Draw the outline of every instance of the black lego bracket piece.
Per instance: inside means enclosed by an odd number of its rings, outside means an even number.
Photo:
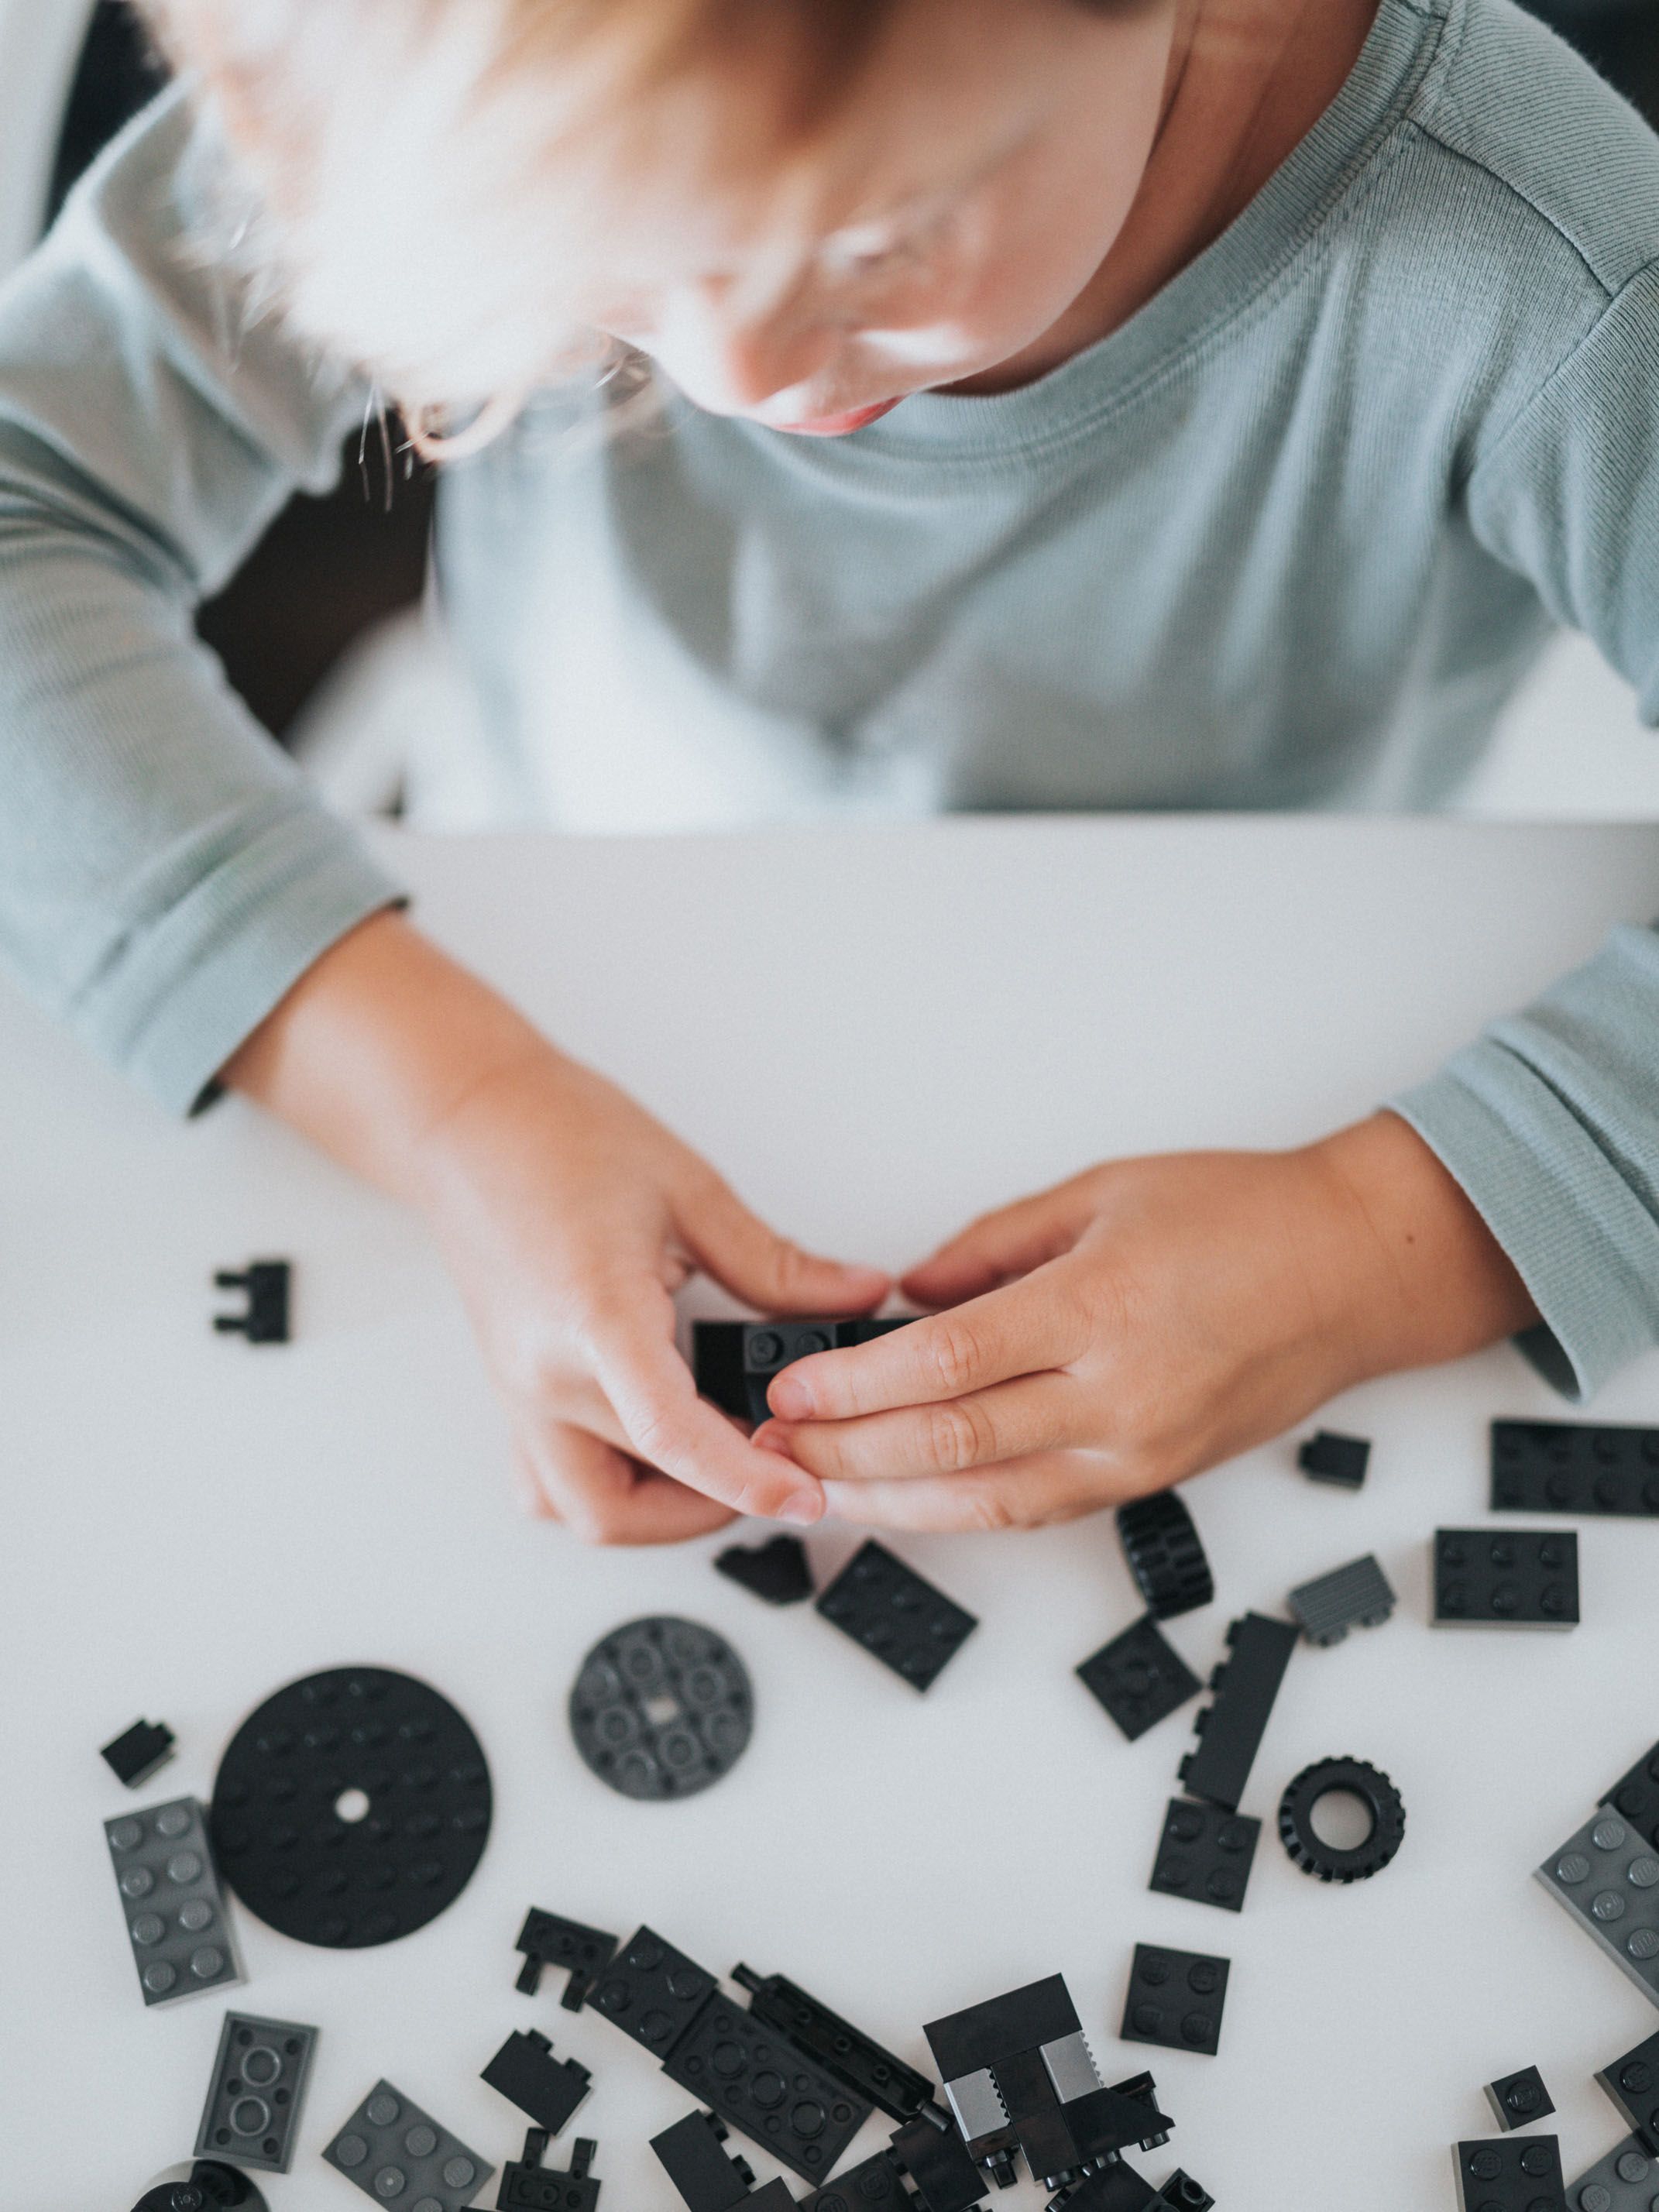
[[[1188,1508],[1173,1491],[1164,1491],[1119,1507],[1115,1518],[1128,1566],[1152,1617],[1167,1620],[1211,1603],[1215,1595],[1212,1573]]]
[[[1581,1620],[1577,1533],[1441,1528],[1434,1538],[1434,1608],[1431,1625],[1437,1627],[1503,1627],[1566,1630]]]
[[[216,1288],[246,1291],[246,1307],[242,1313],[216,1315],[213,1324],[216,1334],[242,1334],[251,1344],[287,1343],[290,1339],[290,1263],[283,1260],[252,1261],[245,1270],[216,1272],[214,1279]]]
[[[799,1538],[781,1534],[758,1547],[731,1546],[715,1555],[715,1570],[766,1603],[781,1607],[804,1601],[813,1595],[814,1586],[805,1548]]]
[[[172,1730],[164,1724],[140,1720],[100,1748],[100,1755],[119,1780],[131,1790],[143,1786],[173,1755],[176,1740]]]
[[[1196,1717],[1197,1745],[1180,1763],[1179,1777],[1188,1793],[1230,1811],[1237,1811],[1287,1666],[1301,1634],[1296,1626],[1249,1612],[1230,1626],[1225,1635],[1231,1655],[1211,1675],[1214,1701]]]
[[[817,1612],[920,1692],[927,1690],[976,1626],[977,1620],[874,1540],[867,1540],[816,1601]]]
[[[1133,1741],[1198,1693],[1201,1683],[1164,1637],[1150,1613],[1097,1651],[1076,1668],[1077,1674],[1127,1740]]]
[[[1650,2153],[1659,2157],[1659,2033],[1656,2033],[1613,2063],[1595,2074],[1595,2079],[1612,2101],[1629,2129],[1640,2138]]]
[[[544,1968],[566,1969],[568,1978],[560,2002],[566,2010],[580,2011],[595,1978],[616,1953],[619,1938],[532,1906],[514,1946],[526,1958],[514,1985],[522,1994],[537,1995]]]
[[[1370,1440],[1322,1431],[1299,1447],[1297,1465],[1310,1480],[1356,1492],[1364,1485],[1371,1446]]]
[[[1493,1510],[1569,1514],[1581,1516],[1659,1517],[1659,1429],[1496,1419],[1491,1428],[1491,1505]]]
[[[919,1316],[906,1316],[890,1319],[782,1318],[759,1322],[697,1321],[692,1324],[692,1370],[698,1392],[732,1416],[758,1425],[771,1418],[766,1396],[774,1376],[795,1361],[826,1351],[855,1347],[890,1334]]]
[[[549,2039],[537,2031],[515,2031],[482,2070],[481,2078],[551,2136],[557,2136],[589,2091],[592,2076],[587,2069],[574,2060],[556,2061]]]
[[[778,2030],[798,2050],[816,2059],[838,2081],[898,2122],[914,2118],[933,2099],[935,2085],[785,1977],[775,1974],[763,1978],[741,1962],[733,1968],[732,1979],[750,1994],[750,2010],[754,2018]]]
[[[546,2167],[543,2162],[549,2139],[544,2130],[532,2127],[526,2133],[520,2159],[503,2166],[495,2201],[497,2212],[595,2212],[601,2182],[588,2171],[598,2148],[593,2139],[578,2138],[574,2140],[571,2166],[567,2171]]]

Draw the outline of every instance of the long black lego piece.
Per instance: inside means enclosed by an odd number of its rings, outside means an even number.
[[[1498,1419],[1491,1431],[1491,1506],[1498,1511],[1552,1512],[1586,1516],[1659,1517],[1659,1429]]]
[[[836,2079],[898,2122],[909,2120],[933,2099],[934,2084],[848,2023],[787,1978],[775,1974],[763,1978],[741,1962],[733,1969],[732,1980],[750,1993],[751,2015],[779,2031],[797,2049],[817,2059]]]
[[[1226,1636],[1231,1656],[1212,1675],[1214,1701],[1196,1717],[1197,1745],[1181,1762],[1179,1775],[1187,1792],[1232,1812],[1238,1808],[1287,1665],[1301,1633],[1297,1626],[1250,1612],[1230,1626]]]

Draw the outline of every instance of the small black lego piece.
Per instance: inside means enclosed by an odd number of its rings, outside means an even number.
[[[719,2118],[702,2110],[693,2112],[651,2139],[649,2144],[690,2212],[728,2212],[748,2197],[756,2179],[745,2159],[725,2149],[728,2130]]]
[[[1605,1794],[1600,1802],[1612,1808],[1641,1832],[1650,1844],[1659,1847],[1659,1744],[1656,1746]]]
[[[1182,1759],[1177,1772],[1188,1793],[1231,1811],[1237,1809],[1299,1632],[1294,1626],[1250,1612],[1230,1625],[1225,1636],[1231,1656],[1211,1675],[1214,1699],[1196,1717],[1197,1745]]]
[[[877,1541],[867,1540],[817,1599],[816,1610],[920,1692],[927,1690],[979,1623]]]
[[[1498,1626],[1568,1629],[1580,1620],[1577,1540],[1576,1532],[1553,1532],[1439,1529],[1434,1538],[1434,1626]]]
[[[1556,2109],[1537,2068],[1529,2067],[1486,2085],[1485,2093],[1497,2124],[1506,2132],[1523,2128],[1554,2112]]]
[[[885,2150],[876,2153],[844,2171],[801,2202],[800,2212],[912,2212],[913,2203],[896,2166]]]
[[[196,2146],[198,2157],[223,2155],[264,2172],[289,2172],[319,2031],[309,2026],[230,2013],[226,2014]]]
[[[556,2061],[549,2039],[534,2030],[514,2032],[482,2071],[481,2078],[551,2136],[556,2137],[589,2091],[592,2077],[588,2070],[574,2060]]]
[[[757,1547],[732,1546],[716,1554],[714,1564],[718,1571],[768,1604],[779,1607],[801,1602],[813,1595],[814,1586],[805,1547],[799,1539],[782,1534]]]
[[[703,2003],[663,2060],[664,2072],[714,2112],[811,2184],[828,2179],[870,2112],[870,2105],[842,2087],[819,2065],[718,1990]]]
[[[1215,2200],[1198,2182],[1182,2171],[1177,2170],[1163,2185],[1147,2209],[1147,2212],[1213,2212]]]
[[[1492,1424],[1490,1504],[1495,1511],[1562,1512],[1583,1516],[1659,1517],[1659,1430],[1498,1419]]]
[[[741,1661],[723,1638],[696,1623],[671,1616],[653,1616],[623,1624],[604,1637],[588,1651],[569,1695],[568,1715],[573,1738],[586,1765],[606,1785],[634,1800],[658,1802],[696,1795],[727,1774],[748,1746],[753,1723],[753,1689]]]
[[[550,2141],[545,2130],[533,2127],[526,2131],[521,2158],[503,2166],[495,2202],[497,2212],[594,2212],[601,2185],[588,2171],[598,2146],[594,2139],[575,2138],[570,2167],[567,2171],[547,2167],[542,2163]],[[419,2204],[411,2212],[422,2212]]]
[[[1460,2212],[1566,2212],[1559,2141],[1555,2136],[1533,2136],[1459,2142],[1453,2152]]]
[[[1169,1804],[1150,1887],[1155,1892],[1188,1898],[1236,1912],[1242,1911],[1261,1830],[1261,1821],[1202,1802],[1175,1798]]]
[[[1100,1649],[1077,1668],[1076,1674],[1128,1741],[1134,1741],[1198,1693],[1201,1683],[1164,1637],[1150,1613]]]
[[[1310,1644],[1326,1649],[1341,1642],[1353,1626],[1373,1627],[1388,1623],[1396,1605],[1395,1595],[1375,1557],[1368,1554],[1291,1590],[1286,1607]]]
[[[697,1321],[692,1326],[692,1367],[697,1391],[734,1417],[759,1425],[770,1417],[767,1395],[775,1375],[798,1360],[822,1352],[858,1346],[902,1328],[917,1316],[907,1316],[882,1320],[790,1317],[759,1322]]]
[[[1371,1445],[1370,1440],[1322,1431],[1301,1445],[1297,1454],[1297,1466],[1310,1480],[1357,1492],[1364,1485]]]
[[[1167,1620],[1211,1603],[1215,1594],[1212,1571],[1188,1509],[1175,1492],[1165,1491],[1120,1507],[1115,1518],[1129,1568],[1152,1618]]]
[[[1279,1837],[1294,1864],[1320,1881],[1347,1884],[1372,1877],[1393,1861],[1404,1840],[1407,1813],[1401,1795],[1386,1774],[1365,1762],[1345,1755],[1314,1762],[1292,1780],[1283,1795],[1278,1817]],[[1334,1794],[1358,1798],[1370,1814],[1370,1829],[1362,1842],[1345,1849],[1327,1844],[1316,1834],[1312,1816],[1322,1800]]]
[[[140,1720],[101,1748],[100,1755],[125,1787],[135,1789],[143,1785],[173,1754],[176,1739],[167,1726]]]
[[[1226,1959],[1142,1945],[1135,1948],[1121,2039],[1212,2056],[1217,2055],[1230,1968]]]
[[[594,1980],[617,1952],[617,1937],[532,1906],[514,1946],[526,1958],[514,1985],[523,1994],[533,1996],[538,1991],[542,1972],[547,1967],[568,1969],[568,1980],[560,2002],[565,2009],[580,2011]]]
[[[681,1953],[647,1926],[641,1926],[599,1975],[591,1999],[592,2007],[647,2050],[665,2057],[717,1989],[716,1978]]]
[[[932,2101],[935,2085],[785,1977],[775,1974],[763,1978],[741,1962],[733,1969],[732,1978],[750,1994],[751,2016],[783,2034],[793,2046],[817,2061],[837,2081],[896,2121],[908,2121]]]
[[[1047,2212],[1152,2212],[1159,2202],[1158,2191],[1136,2170],[1121,2161],[1111,2161],[1095,2169],[1051,2200]]]
[[[281,1259],[252,1261],[244,1271],[217,1271],[213,1279],[219,1289],[244,1291],[246,1296],[245,1310],[239,1314],[220,1314],[214,1318],[216,1334],[242,1334],[251,1344],[287,1343],[290,1338],[290,1263]]]
[[[240,2169],[220,2161],[198,2159],[186,2170],[179,2168],[159,2183],[152,2185],[133,2209],[133,2212],[268,2212],[267,2200],[253,2183]]]
[[[1594,2076],[1629,2127],[1655,2155],[1659,2155],[1659,2033],[1655,2033]]]
[[[909,2179],[920,2212],[964,2212],[984,2199],[991,2184],[971,2156],[959,2131],[941,2114],[918,2116],[892,2135],[888,2154],[898,2171]]]

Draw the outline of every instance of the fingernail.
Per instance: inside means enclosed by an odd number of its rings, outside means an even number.
[[[815,1492],[799,1493],[786,1504],[781,1510],[779,1517],[787,1522],[803,1526],[813,1525],[822,1518],[824,1510],[824,1501],[820,1492]]]
[[[811,1417],[815,1409],[815,1401],[810,1387],[803,1379],[786,1372],[773,1382],[768,1395],[768,1403],[774,1413],[785,1419],[804,1419]]]

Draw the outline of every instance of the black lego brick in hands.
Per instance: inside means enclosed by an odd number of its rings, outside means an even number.
[[[313,2027],[230,2013],[226,2015],[195,2148],[196,2156],[228,2159],[241,2167],[278,2172],[289,2172],[318,2033]]]
[[[1628,2126],[1646,2142],[1650,2149],[1659,2154],[1659,2033],[1655,2033],[1595,2076]]]
[[[532,1906],[514,1946],[526,1958],[514,1985],[525,1995],[537,1994],[544,1968],[566,1969],[568,1978],[560,2002],[566,2009],[579,2011],[595,1978],[613,1957],[617,1947],[617,1937]]]
[[[1232,1811],[1238,1808],[1299,1632],[1293,1625],[1251,1613],[1231,1623],[1225,1635],[1231,1656],[1212,1674],[1213,1703],[1198,1714],[1195,1725],[1199,1742],[1180,1764],[1179,1776],[1188,1793]]]
[[[918,1690],[926,1692],[978,1624],[975,1618],[952,1601],[878,1542],[867,1540],[817,1601],[818,1613]]]
[[[1128,1741],[1134,1741],[1199,1692],[1200,1681],[1162,1635],[1154,1619],[1149,1614],[1097,1651],[1076,1668],[1078,1675]]]
[[[481,2072],[481,2078],[551,2136],[558,2135],[590,2090],[592,2075],[575,2061],[555,2059],[549,2038],[534,2030],[514,2032]]]
[[[100,1748],[100,1755],[115,1776],[128,1788],[141,1787],[173,1756],[175,1741],[173,1733],[164,1724],[139,1721]]]
[[[1580,1620],[1577,1539],[1575,1532],[1440,1529],[1434,1539],[1435,1626],[1567,1629]]]
[[[1644,1834],[1649,1842],[1659,1846],[1659,1744],[1656,1746],[1603,1796],[1600,1802],[1611,1807]]]
[[[1458,2142],[1453,2153],[1460,2212],[1566,2212],[1559,2141],[1552,2136]]]
[[[1150,1887],[1155,1892],[1184,1897],[1236,1912],[1243,1909],[1261,1830],[1261,1821],[1202,1802],[1177,1798],[1169,1803]]]
[[[910,2212],[911,2202],[897,2168],[884,2149],[849,2167],[803,2200],[799,2212]]]
[[[690,2212],[729,2212],[747,2197],[753,2185],[754,2173],[744,2159],[726,2150],[726,2130],[720,2121],[708,2112],[695,2111],[649,2140],[652,2148]]]
[[[752,1322],[715,1321],[694,1322],[692,1328],[692,1369],[698,1393],[735,1417],[758,1425],[770,1417],[767,1395],[773,1377],[795,1361],[823,1352],[859,1346],[907,1325],[915,1316],[888,1319],[793,1317]]]
[[[598,2145],[592,2139],[576,2138],[570,2166],[568,2171],[548,2167],[543,2163],[549,2139],[544,2129],[533,2128],[527,2130],[520,2159],[503,2167],[495,2202],[498,2212],[595,2212],[601,2182],[588,2172]],[[418,2204],[410,2212],[422,2212]]]
[[[1353,1626],[1373,1627],[1386,1624],[1395,1608],[1395,1595],[1375,1557],[1368,1554],[1291,1590],[1286,1607],[1310,1644],[1324,1649],[1341,1642]]]
[[[799,1539],[781,1534],[757,1547],[731,1546],[716,1555],[714,1564],[718,1571],[768,1604],[780,1607],[803,1601],[813,1595],[814,1586],[805,1549]]]
[[[251,1344],[286,1343],[290,1340],[290,1264],[283,1260],[253,1261],[245,1270],[216,1272],[214,1279],[216,1288],[245,1291],[246,1304],[242,1312],[216,1315],[213,1327],[218,1334],[242,1334]]]
[[[1521,2129],[1554,2112],[1556,2109],[1537,2068],[1528,2067],[1486,2085],[1485,2093],[1497,2124],[1508,2132]]]
[[[1164,1492],[1120,1507],[1115,1517],[1130,1571],[1153,1618],[1165,1620],[1209,1604],[1215,1595],[1212,1571],[1188,1507],[1174,1492]]]
[[[1056,1974],[926,2024],[923,2030],[943,2080],[948,2082],[1079,2033],[1081,2023],[1062,1975]]]
[[[1121,2034],[1122,2039],[1213,2056],[1218,2053],[1230,1966],[1225,1959],[1148,1946],[1136,1947]]]
[[[829,2178],[872,2108],[775,2031],[717,1991],[697,2013],[664,2060],[664,2071],[719,2116],[810,2182]]]
[[[921,2212],[964,2212],[985,2198],[991,2182],[969,2154],[961,2135],[953,2124],[936,2125],[931,2118],[921,2116],[904,2124],[891,2138],[889,2154],[911,2182]]]
[[[591,2001],[594,2008],[657,2057],[665,2058],[717,1990],[716,1978],[646,1926],[642,1926],[600,1973]]]
[[[1659,1517],[1659,1430],[1559,1423],[1498,1420],[1492,1424],[1490,1504],[1494,1510],[1564,1513],[1586,1516]]]
[[[732,1979],[750,1993],[750,2010],[754,2017],[782,2033],[798,2049],[817,2061],[833,2077],[896,2121],[908,2120],[932,2100],[935,2085],[781,1974],[762,1978],[740,1963],[733,1971]]]
[[[1310,1480],[1358,1492],[1365,1481],[1371,1445],[1370,1440],[1321,1431],[1299,1448],[1297,1464]]]

